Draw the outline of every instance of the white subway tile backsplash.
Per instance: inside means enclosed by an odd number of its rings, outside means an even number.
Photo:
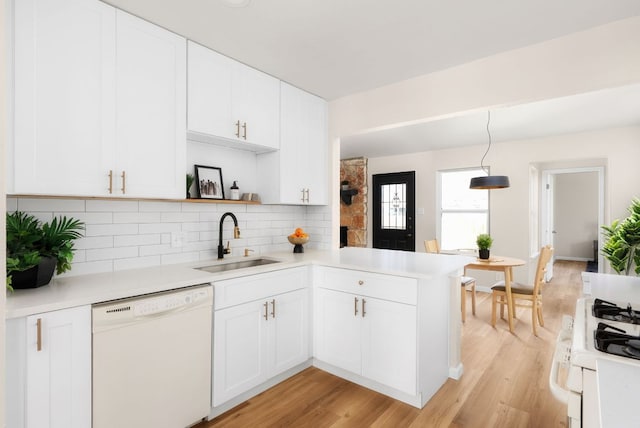
[[[98,249],[86,250],[86,261],[111,260],[125,258],[137,257],[139,251],[138,247],[119,247],[117,248],[110,248]]]
[[[85,200],[69,199],[57,199],[37,198],[18,198],[18,210],[30,212],[72,212],[85,211]]]
[[[6,208],[7,212],[13,212],[17,211],[18,207],[18,203],[17,198],[11,197],[7,197],[6,202]]]
[[[91,212],[137,212],[138,210],[138,201],[136,200],[127,201],[123,200],[115,200],[111,201],[107,200],[86,200],[86,211]]]
[[[140,268],[157,266],[161,264],[161,258],[158,254],[158,256],[138,257],[119,259],[113,261],[113,267],[115,271]]]
[[[181,204],[175,202],[153,201],[139,201],[139,212],[181,212]]]
[[[182,263],[198,261],[199,259],[199,252],[190,252],[188,253],[184,253],[164,255],[161,256],[161,264],[167,264]]]
[[[78,249],[91,249],[108,248],[113,247],[114,237],[110,235],[110,236],[84,237],[79,239],[74,242],[74,247]]]
[[[189,222],[197,222],[199,219],[199,213],[167,212],[162,212],[161,215],[161,222],[176,222],[180,223]]]
[[[173,247],[169,244],[158,244],[160,245],[139,246],[139,255],[141,256],[158,255],[176,253],[181,252],[181,248]]]
[[[107,212],[53,212],[54,216],[59,216],[57,217],[65,216],[69,218],[73,218],[81,221],[86,224],[108,224],[113,223],[113,213]]]
[[[113,243],[114,247],[124,247],[131,246],[150,245],[161,244],[161,234],[144,234],[142,235],[126,235],[114,236],[114,241]]]
[[[223,213],[232,212],[237,216],[241,233],[241,239],[233,239],[233,221],[225,220],[223,232],[223,244],[230,242],[233,256],[241,256],[245,247],[254,250],[253,256],[276,251],[292,251],[292,246],[285,238],[297,227],[302,227],[312,236],[307,248],[329,248],[331,243],[331,211],[329,207],[257,205],[130,200],[93,200],[46,198],[29,198],[7,197],[7,211],[24,210],[44,221],[49,221],[56,214],[79,219],[86,224],[85,237],[74,242],[76,250],[72,270],[62,276],[76,275],[153,266],[164,264],[216,259],[220,219]],[[183,234],[182,247],[171,247],[171,236],[175,231]]]
[[[138,225],[136,224],[90,224],[86,225],[85,236],[97,236],[120,235],[129,235],[138,233]]]
[[[161,220],[161,212],[147,212],[143,213],[133,212],[117,212],[113,214],[113,223],[159,223]]]
[[[182,227],[181,223],[152,223],[148,224],[139,224],[139,233],[143,234],[168,233],[181,231]]]

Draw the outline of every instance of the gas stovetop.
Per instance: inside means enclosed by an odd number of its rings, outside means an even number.
[[[599,299],[595,299],[592,308],[592,314],[597,318],[612,321],[634,324],[640,324],[640,311],[637,311],[632,308],[631,304],[627,304],[626,308],[621,307],[614,303],[613,303]]]
[[[629,335],[625,330],[600,322],[594,332],[594,336],[595,348],[606,353],[640,360],[640,336]]]

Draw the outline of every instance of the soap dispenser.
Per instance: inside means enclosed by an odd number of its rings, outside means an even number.
[[[237,185],[237,181],[234,181],[233,184],[230,189],[231,191],[231,199],[234,200],[239,200],[240,198],[239,188]]]

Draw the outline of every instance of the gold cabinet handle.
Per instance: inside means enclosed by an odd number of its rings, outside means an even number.
[[[362,286],[364,283],[364,281],[363,280],[359,280],[358,283],[358,285]]]
[[[271,303],[272,305],[272,310],[271,314],[272,318],[275,318],[276,314],[276,306],[275,299],[272,299]]]
[[[236,130],[235,134],[237,138],[240,138],[240,122],[239,120],[235,123],[236,129]]]
[[[36,323],[37,327],[37,350],[39,353],[42,349],[42,322],[41,318],[38,318]]]
[[[362,317],[364,318],[366,314],[365,306],[366,302],[366,301],[363,297],[362,302]]]
[[[359,299],[356,297],[354,297],[354,316],[357,316],[358,314],[358,303]]]
[[[126,193],[126,173],[123,169],[121,176],[122,181],[122,185],[121,189],[123,195],[124,194]]]
[[[113,193],[113,170],[109,170],[109,175],[108,173],[109,181],[109,185],[108,189],[110,195],[111,194]]]
[[[265,310],[264,308],[264,315],[263,315],[266,321],[267,319],[268,321],[268,302],[265,302],[263,306],[264,306]]]
[[[243,130],[243,136],[244,140],[247,140],[247,125],[245,121],[242,126]]]

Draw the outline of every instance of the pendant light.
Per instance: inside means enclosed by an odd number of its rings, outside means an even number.
[[[490,111],[488,111],[487,130],[489,142],[487,149],[481,160],[481,169],[488,175],[479,177],[475,177],[471,179],[469,189],[495,189],[506,188],[510,186],[509,179],[507,176],[490,176],[483,164],[483,162],[491,147],[491,136],[489,128],[490,120]]]

